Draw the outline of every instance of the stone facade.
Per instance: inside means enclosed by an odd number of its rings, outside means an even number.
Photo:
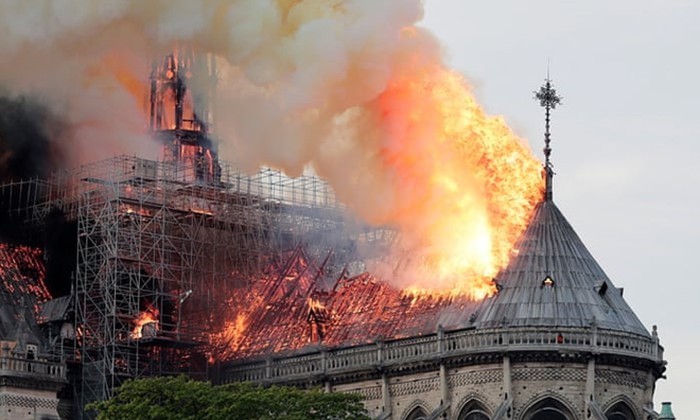
[[[59,401],[56,393],[67,384],[66,367],[65,363],[55,361],[46,354],[43,340],[33,319],[33,314],[24,307],[18,314],[12,314],[10,305],[3,305],[0,309],[5,312],[0,318],[3,323],[3,333],[0,337],[0,420],[38,419],[47,420],[59,419]]]
[[[281,383],[303,386],[324,386],[329,392],[347,392],[361,394],[368,410],[373,417],[397,420],[427,418],[464,419],[469,411],[485,416],[473,419],[488,419],[529,420],[533,412],[552,409],[563,414],[565,420],[607,419],[606,413],[622,410],[629,420],[641,420],[652,414],[654,383],[663,370],[663,353],[656,337],[585,328],[565,330],[565,338],[558,342],[561,329],[554,333],[545,329],[515,328],[498,331],[458,330],[356,347],[331,349],[321,352],[233,364],[225,367],[223,373],[224,382],[248,380],[266,384]]]
[[[58,405],[59,401],[56,397],[56,391],[36,389],[19,388],[8,386],[2,386],[0,389],[0,420],[14,420],[39,419],[46,420],[59,418],[58,411]]]
[[[282,383],[303,386],[324,386],[328,391],[360,393],[371,415],[381,419],[410,420],[428,419],[487,420],[643,420],[659,418],[653,410],[654,385],[666,368],[656,328],[650,334],[623,298],[622,290],[615,287],[552,200],[551,166],[545,165],[547,192],[535,209],[528,226],[514,247],[515,252],[508,264],[495,277],[496,293],[472,307],[468,323],[449,324],[446,332],[441,323],[427,334],[417,333],[413,337],[351,347],[339,347],[289,356],[272,355],[266,359],[238,361],[224,366],[223,381],[253,381],[265,384]],[[440,320],[448,322],[452,315],[448,310]]]
[[[39,419],[46,420],[59,418],[57,391],[66,384],[66,369],[64,364],[54,363],[43,360],[32,360],[25,357],[19,357],[15,354],[11,356],[0,356],[0,420]]]
[[[592,384],[588,382],[588,363],[577,363],[564,365],[553,362],[519,363],[509,362],[507,355],[501,363],[468,367],[445,368],[441,365],[434,371],[384,377],[379,379],[331,386],[332,392],[348,392],[362,395],[367,409],[373,417],[401,420],[408,418],[418,407],[436,418],[461,419],[475,403],[490,418],[500,418],[518,420],[528,418],[528,411],[542,401],[550,399],[556,400],[569,410],[570,420],[598,419],[617,404],[624,404],[634,413],[635,419],[646,419],[645,407],[651,407],[653,384],[649,372],[624,370],[609,366],[594,366],[594,376]],[[500,417],[494,417],[500,408],[503,412]],[[592,385],[593,399],[587,390]],[[441,378],[441,370],[446,373]]]

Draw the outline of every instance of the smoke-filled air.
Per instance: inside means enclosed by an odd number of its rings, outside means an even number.
[[[18,145],[6,138],[13,133],[0,124],[0,166],[12,161],[15,151],[40,147],[49,158],[43,165],[75,165],[121,153],[157,158],[159,148],[146,129],[145,107],[149,69],[153,59],[182,46],[216,56],[219,80],[215,102],[216,116],[214,130],[221,157],[252,171],[264,164],[282,169],[294,177],[310,166],[331,184],[339,198],[366,222],[394,227],[402,233],[393,262],[373,267],[379,276],[405,289],[465,293],[478,298],[491,293],[491,278],[503,266],[542,192],[541,166],[521,139],[512,133],[502,118],[487,115],[476,101],[463,77],[445,66],[440,42],[419,25],[424,10],[421,0],[0,0],[0,96],[5,98],[0,104],[36,104],[45,118],[36,120],[41,145]]]

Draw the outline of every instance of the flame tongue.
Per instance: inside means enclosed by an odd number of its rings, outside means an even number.
[[[391,175],[391,180],[397,193],[387,211],[378,221],[398,225],[404,236],[404,248],[411,251],[412,260],[402,265],[403,286],[411,289],[414,293],[426,290],[469,295],[474,298],[482,298],[492,292],[491,278],[508,262],[510,250],[525,227],[535,205],[542,196],[541,166],[521,140],[513,134],[500,117],[487,116],[470,92],[461,76],[453,72],[439,68],[429,70],[419,76],[403,77],[394,80],[387,89],[372,105],[371,109],[380,120],[381,133],[379,158]]]
[[[137,340],[146,337],[154,335],[159,329],[159,311],[154,307],[149,305],[149,306],[146,310],[141,312],[132,322],[134,326],[130,335],[131,339]],[[146,328],[148,329],[148,333],[144,333]]]
[[[309,310],[316,311],[322,311],[326,309],[325,306],[320,300],[316,299],[310,297],[310,298],[307,299],[307,304],[309,308]]]

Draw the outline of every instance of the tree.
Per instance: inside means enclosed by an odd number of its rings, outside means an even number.
[[[295,420],[313,420],[370,419],[362,404],[360,396],[355,394],[327,393],[317,389],[306,391],[290,387],[263,387],[248,383],[214,386],[209,383],[194,381],[181,376],[137,379],[125,382],[110,400],[90,404],[85,408],[98,411],[98,419],[156,419],[160,420],[199,419],[217,420],[232,419],[247,419],[270,420],[274,419]]]

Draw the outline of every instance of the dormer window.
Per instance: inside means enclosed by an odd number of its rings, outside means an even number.
[[[27,344],[26,357],[29,360],[36,360],[38,351],[38,349],[37,345],[29,344]]]
[[[604,280],[597,288],[598,294],[601,296],[605,296],[606,293],[608,289],[608,286],[606,282]]]
[[[551,276],[546,276],[544,280],[542,282],[542,287],[554,287],[555,283]]]
[[[495,279],[492,279],[492,283],[496,289],[496,291],[497,293],[501,291],[503,289],[503,285],[499,283],[497,279],[493,278]]]

